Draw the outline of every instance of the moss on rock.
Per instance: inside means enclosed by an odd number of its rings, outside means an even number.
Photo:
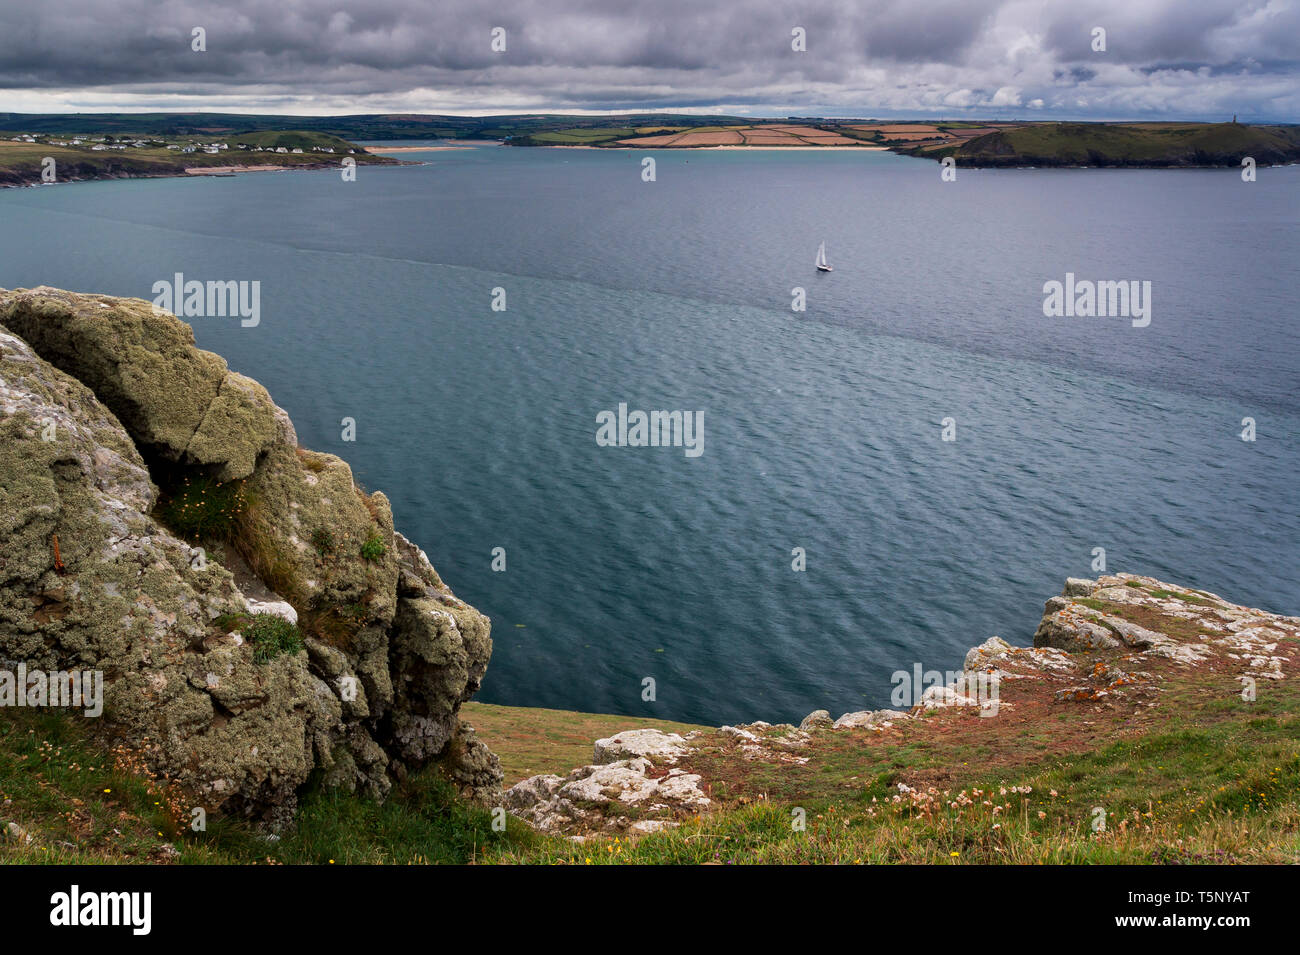
[[[397,775],[440,758],[467,792],[480,797],[499,788],[500,770],[490,752],[459,729],[458,709],[479,687],[491,652],[490,620],[456,598],[417,547],[395,531],[388,498],[359,490],[346,462],[298,448],[292,422],[258,383],[228,371],[220,358],[195,348],[189,327],[143,302],[43,289],[0,294],[0,324],[20,334],[0,333],[0,654],[33,666],[100,669],[105,673],[104,727],[202,805],[282,823],[294,809],[297,789],[317,770],[326,784],[383,798]],[[258,608],[273,608],[274,651],[240,630]],[[202,489],[236,489],[237,506],[210,505]],[[285,635],[296,615],[306,652]],[[192,538],[180,541],[159,519]],[[155,479],[167,485],[161,507]]]
[[[196,347],[191,327],[142,300],[78,294],[42,287],[5,294],[0,304],[0,323],[29,343],[38,355],[88,386],[114,414],[139,446],[168,460],[210,467],[217,480],[226,481],[251,475],[258,456],[274,442],[278,433],[276,410],[264,388],[244,376],[229,372],[223,358]]]

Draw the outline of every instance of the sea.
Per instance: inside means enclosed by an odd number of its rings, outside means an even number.
[[[865,150],[643,150],[513,148],[489,143],[395,154],[412,165],[0,189],[0,288],[41,286],[153,299],[158,284],[184,279],[260,283],[257,317],[189,317],[199,344],[258,380],[291,415],[304,446],[345,457],[359,482],[390,497],[398,528],[421,547],[456,593],[493,619],[494,656],[478,700],[720,725],[889,706],[897,672],[959,669],[967,649],[994,635],[1028,646],[1047,599],[1071,576],[1144,573],[1237,602],[1300,615],[1300,167],[1261,168],[1253,183],[1236,170],[960,169],[946,182],[936,162]],[[1046,308],[1051,284],[1121,283],[1098,297],[1104,308]],[[832,272],[814,269],[823,241]]]

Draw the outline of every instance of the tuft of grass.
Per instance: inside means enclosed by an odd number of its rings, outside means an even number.
[[[246,504],[243,480],[221,483],[205,476],[188,476],[163,496],[155,511],[155,517],[178,536],[191,542],[206,540],[228,541],[233,537]]]
[[[328,606],[307,608],[299,617],[301,628],[305,633],[327,645],[350,652],[356,652],[355,637],[364,626],[369,616],[369,608],[360,603],[341,606]]]
[[[380,534],[376,530],[362,545],[360,551],[362,557],[367,560],[374,561],[381,559],[386,552],[387,546]]]
[[[319,528],[312,534],[312,544],[320,556],[325,556],[333,552],[336,546],[335,540],[331,531],[325,528]]]
[[[1187,593],[1157,589],[1153,589],[1149,591],[1153,596],[1162,599],[1177,599],[1189,603],[1200,605],[1211,605],[1213,602]]]
[[[306,469],[315,473],[320,473],[327,469],[327,459],[323,456],[317,453],[301,447],[296,448],[296,455]]]
[[[356,623],[361,623],[367,620],[370,615],[370,608],[365,602],[355,602],[338,608],[339,616]]]
[[[251,616],[241,629],[242,636],[253,646],[253,658],[256,663],[265,663],[282,654],[295,654],[304,648],[301,632],[296,625],[277,615],[266,613],[258,613]]]

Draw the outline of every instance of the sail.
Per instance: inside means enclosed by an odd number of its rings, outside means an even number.
[[[827,265],[825,242],[821,242],[818,250],[816,264],[819,268]]]

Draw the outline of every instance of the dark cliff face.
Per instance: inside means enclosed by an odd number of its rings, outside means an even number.
[[[384,797],[393,778],[436,759],[449,759],[451,775],[467,792],[485,796],[500,784],[496,761],[458,720],[458,708],[479,688],[491,651],[490,620],[456,598],[418,548],[396,532],[387,498],[360,491],[342,459],[300,449],[290,420],[258,383],[230,371],[219,357],[195,348],[190,327],[146,302],[40,289],[0,294],[0,390],[7,411],[0,423],[0,509],[8,518],[0,530],[0,657],[47,669],[101,670],[105,683],[102,727],[204,806],[283,822],[292,811],[297,788],[316,770],[328,785]]]
[[[977,167],[1055,166],[1087,166],[1129,168],[1239,167],[1246,156],[1262,166],[1300,161],[1300,129],[1289,127],[1254,127],[1235,124],[1102,124],[1056,123],[1006,129],[982,135],[949,152],[960,166]],[[912,154],[935,158],[942,154],[916,152]]]

